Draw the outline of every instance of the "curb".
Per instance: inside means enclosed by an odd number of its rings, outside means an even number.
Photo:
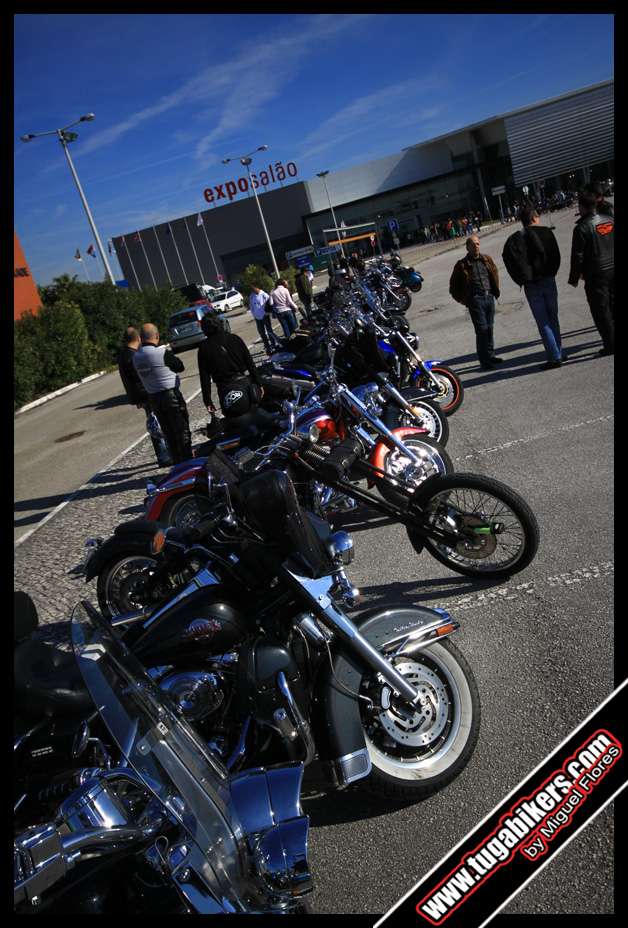
[[[14,417],[39,406],[57,397],[66,393],[83,384],[98,378],[109,372],[106,370],[102,370],[79,381],[66,386],[54,392],[39,398],[15,411]]]

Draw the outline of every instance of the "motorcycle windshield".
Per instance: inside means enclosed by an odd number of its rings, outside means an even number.
[[[127,762],[139,775],[149,791],[158,797],[185,830],[200,851],[203,859],[203,875],[218,899],[234,899],[234,888],[241,880],[241,849],[242,829],[232,809],[229,774],[224,766],[211,752],[169,700],[169,696],[158,688],[139,662],[123,643],[115,637],[105,620],[89,603],[83,602],[75,609],[72,620],[72,640],[75,656],[86,686],[103,720]]]

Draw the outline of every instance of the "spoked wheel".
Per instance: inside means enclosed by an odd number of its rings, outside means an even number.
[[[364,784],[367,789],[383,798],[403,800],[420,800],[442,788],[457,776],[467,763],[478,740],[480,720],[480,705],[477,686],[471,670],[463,656],[449,640],[444,640],[414,653],[393,658],[394,667],[420,692],[421,701],[418,707],[412,707],[395,696],[381,676],[367,676],[362,679],[361,694],[371,700],[372,706],[361,700],[362,719],[372,770]],[[389,650],[384,643],[377,649],[385,653]]]
[[[384,499],[397,505],[404,505],[409,499],[408,493],[413,494],[429,478],[453,473],[453,464],[447,452],[435,441],[421,434],[420,438],[411,437],[403,438],[404,445],[419,458],[419,463],[412,462],[411,458],[396,448],[387,451],[382,464],[382,468],[389,478],[377,478],[376,485]]]
[[[424,546],[437,560],[458,573],[475,577],[498,578],[507,577],[522,570],[532,562],[539,547],[539,527],[532,510],[516,492],[500,482],[480,475],[457,474],[430,481],[417,490],[415,500],[424,514],[418,517],[425,526],[459,533],[460,541],[452,547],[429,536],[425,537],[412,527],[407,527],[409,539],[419,553]]]
[[[210,512],[211,508],[209,500],[200,494],[187,493],[174,498],[165,505],[159,520],[182,531],[193,527],[202,517]]]
[[[116,557],[103,567],[97,578],[97,593],[100,610],[105,617],[110,617],[124,613],[142,609],[153,604],[149,591],[149,581],[156,567],[156,558],[135,553],[125,556],[121,551]]]
[[[449,440],[449,425],[446,417],[436,404],[431,401],[418,399],[413,401],[402,391],[403,395],[414,408],[417,416],[413,418],[403,409],[399,418],[399,426],[419,427],[427,429],[428,437],[439,443],[443,449]]]
[[[436,380],[439,390],[439,394],[431,398],[433,403],[437,403],[443,412],[448,416],[453,414],[461,405],[464,397],[464,389],[461,382],[455,373],[445,366],[435,366],[430,369],[431,376]]]

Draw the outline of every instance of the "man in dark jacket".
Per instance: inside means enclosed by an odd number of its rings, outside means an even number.
[[[507,270],[514,282],[523,287],[546,351],[547,360],[544,369],[559,368],[566,357],[562,349],[558,313],[558,298],[555,278],[560,266],[560,251],[553,232],[540,224],[540,216],[533,206],[525,206],[520,209],[519,216],[523,226],[523,232],[518,232],[508,238],[505,244],[502,256]]]
[[[207,315],[200,321],[206,339],[198,348],[198,364],[203,400],[209,412],[213,414],[215,410],[211,392],[212,381],[216,383],[221,409],[226,419],[240,417],[242,426],[250,426],[261,429],[268,427],[274,420],[272,414],[260,408],[259,404],[264,392],[259,375],[245,343],[239,336],[226,332],[213,317]]]
[[[302,313],[306,320],[309,318],[313,296],[313,288],[306,267],[301,267],[295,277],[295,283],[300,302],[303,308]]]
[[[170,466],[172,461],[167,444],[156,417],[150,407],[148,396],[144,388],[134,365],[134,357],[141,344],[139,333],[134,327],[128,326],[126,336],[126,343],[121,349],[118,356],[118,365],[120,375],[129,403],[144,410],[146,417],[146,426],[153,445],[159,466]]]
[[[593,182],[586,184],[582,191],[584,193],[593,193],[596,198],[596,208],[598,213],[614,218],[614,207],[605,198],[604,188],[602,184],[598,182]]]
[[[160,337],[157,327],[153,324],[147,323],[141,327],[140,336],[142,344],[141,349],[137,350],[133,359],[134,366],[147,393],[151,409],[155,413],[168,444],[175,465],[192,458],[191,438],[187,405],[181,392],[178,374],[185,369],[183,364],[168,345],[159,345]]]
[[[577,288],[580,278],[584,279],[586,295],[594,321],[602,339],[603,349],[599,352],[601,356],[614,355],[614,217],[599,212],[596,193],[582,193],[579,198],[580,217],[573,231],[569,284]]]
[[[480,238],[474,234],[468,238],[466,244],[467,256],[457,262],[451,275],[449,291],[454,300],[466,306],[469,311],[475,330],[478,357],[483,370],[491,370],[504,359],[495,356],[493,329],[495,310],[495,299],[499,298],[499,276],[495,263],[488,255],[480,254]]]

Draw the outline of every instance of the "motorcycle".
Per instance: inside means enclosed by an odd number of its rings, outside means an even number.
[[[38,626],[35,606],[25,593],[17,593],[15,624],[15,683],[20,719],[15,744],[14,913],[51,915],[304,914],[310,911],[311,876],[307,859],[308,820],[299,803],[304,764],[295,759],[272,767],[252,767],[238,772],[201,738],[171,688],[151,676],[88,601],[75,607],[70,628],[73,653],[60,649],[58,638]]]
[[[406,287],[413,292],[420,292],[424,279],[422,275],[413,266],[405,266],[401,264],[401,259],[397,257],[390,259],[389,273],[393,273],[400,281],[402,285]],[[387,265],[383,266],[385,274]]]
[[[344,572],[352,557],[352,541],[344,532],[333,533],[327,524],[301,508],[288,475],[269,469],[243,481],[225,473],[219,483],[209,470],[205,478],[213,512],[186,533],[152,527],[150,546],[161,557],[159,583],[178,556],[180,569],[194,557],[200,566],[184,587],[157,604],[112,616],[111,623],[129,648],[154,677],[157,686],[168,691],[202,735],[225,758],[245,758],[247,766],[301,760],[309,788],[341,788],[357,781],[382,798],[416,801],[449,783],[467,763],[478,737],[479,703],[476,684],[465,660],[447,639],[459,625],[442,610],[389,605],[349,618],[339,603],[355,606],[357,593]]]
[[[364,505],[405,526],[409,541],[418,555],[425,549],[437,560],[458,573],[472,577],[507,578],[524,569],[533,560],[539,545],[539,530],[535,516],[522,498],[506,485],[475,473],[433,476],[416,486],[400,474],[388,473],[392,491],[385,499],[360,488],[355,480],[372,475],[372,465],[364,460],[359,426],[337,444],[327,445],[328,434],[335,425],[328,412],[323,415],[313,412],[313,419],[299,424],[293,416],[286,431],[254,466],[258,469],[280,466],[290,472],[306,507],[323,515],[342,507],[342,500]],[[179,545],[179,534],[187,538],[197,524],[210,517],[214,504],[205,484],[208,473],[238,483],[242,475],[232,461],[215,451],[199,470],[187,501],[197,508],[190,527],[166,530],[170,542],[161,557],[152,542],[158,525],[153,521],[138,520],[121,524],[109,539],[87,539],[86,582],[97,579],[98,602],[104,615],[111,616],[137,608],[152,608],[182,589],[199,567],[193,544],[190,553]]]

